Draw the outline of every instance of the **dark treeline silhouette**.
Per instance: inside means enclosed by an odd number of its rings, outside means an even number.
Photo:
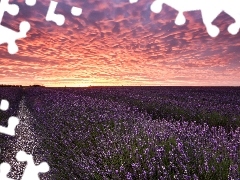
[[[30,87],[46,87],[42,85],[33,85],[31,86],[30,84]]]
[[[32,85],[28,86],[16,85],[12,85],[0,84],[0,87],[46,87],[42,85]]]
[[[0,84],[0,87],[22,87],[22,85],[12,85]]]

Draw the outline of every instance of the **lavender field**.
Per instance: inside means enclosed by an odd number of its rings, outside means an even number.
[[[1,88],[0,89],[0,99],[7,99],[10,103],[10,109],[5,112],[0,111],[0,125],[7,125],[7,118],[12,115],[19,116],[26,126],[31,126],[31,132],[28,138],[38,139],[37,144],[33,152],[31,147],[23,147],[27,152],[31,153],[40,161],[47,161],[51,170],[45,174],[39,174],[42,179],[64,180],[81,179],[187,179],[207,179],[228,179],[239,180],[240,178],[240,88],[234,87],[99,87],[77,88]],[[14,138],[0,134],[0,162],[10,161],[10,156]],[[14,168],[8,176],[13,178],[20,177],[23,168]],[[20,133],[22,124],[17,127]],[[19,138],[21,142],[25,138]],[[29,132],[24,130],[25,134]]]

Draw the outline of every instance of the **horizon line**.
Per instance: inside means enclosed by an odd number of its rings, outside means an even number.
[[[84,88],[101,87],[240,87],[240,84],[239,86],[231,85],[107,85],[99,86],[94,85],[84,86],[52,86],[36,85],[14,85],[0,84],[0,87],[36,87],[53,88]]]

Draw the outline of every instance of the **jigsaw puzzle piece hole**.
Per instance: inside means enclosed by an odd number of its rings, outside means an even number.
[[[236,35],[239,31],[239,25],[236,23],[231,24],[228,28],[228,32],[233,35]]]
[[[155,1],[154,1],[150,7],[151,11],[155,13],[160,13],[161,12],[163,3],[157,0]]]
[[[25,3],[29,6],[34,6],[36,4],[36,0],[25,0]]]
[[[5,111],[9,109],[9,102],[8,101],[3,99],[4,100],[1,100],[0,106],[0,110]]]
[[[43,162],[39,165],[40,172],[45,173],[49,171],[50,169],[49,165],[47,164],[49,163]]]
[[[216,26],[211,23],[216,19],[216,18],[222,11],[222,9],[221,8],[211,9],[209,8],[205,8],[207,9],[202,10],[202,16],[204,25],[205,23],[206,29],[208,33],[211,37],[216,37],[220,33],[220,29]]]
[[[128,1],[132,4],[138,2],[138,0],[130,0]]]
[[[10,172],[11,168],[11,167],[8,163],[4,162],[1,164],[0,165],[0,179],[3,180],[15,180],[11,178],[6,177],[8,176],[6,175]]]
[[[175,24],[181,26],[179,25],[184,25],[186,21],[186,19],[182,12],[179,12],[179,13],[176,18],[175,20]]]
[[[19,119],[17,117],[11,116],[8,121],[9,126],[8,124],[8,126],[12,128],[15,128],[19,123]]]
[[[23,151],[19,151],[16,156],[16,158],[17,160],[23,162],[21,161],[26,161],[28,155]]]
[[[210,26],[208,26],[207,29],[208,34],[212,37],[217,37],[219,35],[220,31],[218,27],[214,25]]]
[[[76,16],[80,16],[82,13],[82,9],[77,7],[72,7],[71,12],[72,15]]]
[[[22,34],[26,34],[30,29],[31,27],[29,23],[30,22],[24,21],[22,22],[21,22],[19,27],[20,31]]]
[[[19,6],[14,4],[10,4],[9,6],[8,4],[8,8],[7,11],[10,15],[15,16],[19,13]]]
[[[11,168],[11,167],[8,163],[4,162],[1,164],[0,165],[0,170],[1,174],[7,175]]]
[[[48,21],[52,21],[54,22],[59,26],[63,25],[65,21],[65,17],[63,15],[59,14],[55,14],[55,10],[57,6],[58,2],[52,1],[51,0],[50,5],[46,16],[46,20]]]
[[[12,43],[8,45],[8,51],[10,54],[14,54],[18,52],[18,50],[19,50],[17,45],[14,43]]]

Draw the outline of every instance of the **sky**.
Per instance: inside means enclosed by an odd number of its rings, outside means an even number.
[[[26,38],[15,41],[20,50],[14,55],[8,53],[6,43],[0,45],[0,84],[29,85],[37,84],[58,87],[63,86],[72,87],[95,86],[140,86],[235,86],[240,86],[240,33],[232,36],[227,30],[228,26],[234,22],[233,18],[223,12],[212,22],[220,28],[220,33],[216,38],[212,38],[207,32],[202,20],[201,11],[193,11],[184,13],[187,21],[183,26],[177,26],[174,22],[178,12],[169,6],[164,4],[161,12],[157,14],[151,11],[150,6],[154,0],[140,0],[132,5],[128,0],[57,0],[58,4],[55,12],[65,16],[65,24],[60,26],[45,19],[51,0],[38,0],[35,6],[31,7],[27,6],[24,0],[9,0],[18,5],[20,9],[19,15],[13,16],[5,12],[1,24],[15,31],[19,31],[19,23],[27,20],[31,26]],[[72,6],[82,8],[82,14],[78,17],[72,16],[71,11]]]

